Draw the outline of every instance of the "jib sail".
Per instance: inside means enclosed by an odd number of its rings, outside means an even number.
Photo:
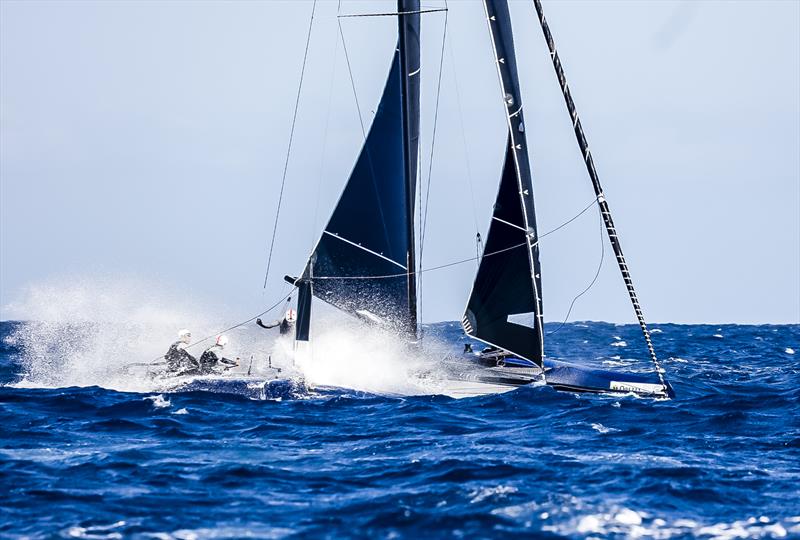
[[[507,149],[498,193],[482,257],[462,323],[466,333],[475,338],[533,361],[542,365],[543,349],[541,282],[538,243],[530,166],[528,158],[523,112],[508,5],[505,0],[484,0],[507,119],[508,134],[506,145]]]

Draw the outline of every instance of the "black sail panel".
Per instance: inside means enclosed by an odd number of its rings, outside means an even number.
[[[298,289],[297,314],[297,319],[295,327],[295,341],[309,341],[310,337],[311,309],[312,283],[309,281],[299,281],[297,284]]]
[[[468,335],[540,363],[541,359],[540,352],[541,348],[540,333],[536,327],[536,299],[529,261],[527,232],[518,187],[518,180],[510,144],[507,152],[500,185],[482,258],[462,324]]]
[[[402,98],[400,56],[396,51],[382,97],[366,140],[339,201],[304,271],[303,278],[313,277],[315,296],[345,311],[372,319],[376,318],[391,326],[404,325],[409,309],[407,263],[411,242],[408,236],[408,213],[405,207],[407,185],[404,166],[404,120]]]
[[[419,102],[420,39],[419,0],[398,0],[398,43],[382,95],[360,153],[338,202],[299,280],[291,278],[292,283],[312,282],[313,295],[344,311],[395,329],[416,335],[416,286],[414,270],[414,205],[416,189],[420,109]]]
[[[492,45],[501,86],[508,131],[506,158],[496,204],[479,269],[463,322],[464,329],[471,336],[541,364],[543,355],[543,327],[540,262],[531,173],[526,140],[523,110],[510,16],[507,0],[484,0]]]

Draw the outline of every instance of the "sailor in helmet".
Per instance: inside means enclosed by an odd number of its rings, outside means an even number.
[[[292,309],[288,309],[285,313],[284,317],[267,324],[264,324],[260,318],[255,321],[261,327],[267,329],[278,327],[281,335],[286,335],[291,333],[295,324],[297,316],[296,310]]]
[[[178,340],[170,346],[167,352],[164,356],[167,362],[167,369],[170,374],[175,375],[186,374],[198,370],[200,366],[199,361],[189,353],[185,348],[191,343],[191,332],[187,329],[183,329],[178,332]]]
[[[201,374],[208,374],[216,371],[220,368],[227,369],[231,367],[238,366],[238,362],[222,357],[222,352],[228,343],[228,338],[224,334],[217,337],[215,344],[210,347],[203,352],[199,360]]]

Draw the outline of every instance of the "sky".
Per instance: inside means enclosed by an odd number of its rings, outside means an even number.
[[[0,319],[26,316],[12,307],[25,290],[43,283],[133,278],[244,319],[270,305],[284,293],[283,275],[300,272],[344,185],[363,141],[353,88],[367,125],[379,100],[396,39],[396,21],[390,17],[337,19],[337,2],[317,3],[267,289],[262,288],[312,6],[310,2],[207,1],[101,2],[1,0],[0,5]],[[647,319],[683,323],[800,323],[800,1],[552,1],[543,3]],[[432,267],[475,255],[475,232],[485,234],[501,170],[506,136],[499,89],[481,3],[450,1],[443,57],[444,13],[422,14],[422,86],[421,184],[430,186],[423,265]],[[540,231],[547,232],[575,216],[594,198],[531,3],[519,0],[511,5]],[[591,282],[601,258],[601,223],[592,210],[543,240],[541,248],[545,320],[563,321],[573,298]],[[422,320],[460,320],[476,268],[474,261],[422,275]],[[636,322],[606,239],[599,281],[577,301],[568,319]],[[343,1],[341,14],[394,11],[394,3]],[[435,140],[432,135],[440,60],[442,80]],[[424,7],[441,7],[444,3],[431,0]]]

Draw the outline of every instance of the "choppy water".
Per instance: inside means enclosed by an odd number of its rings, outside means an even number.
[[[684,538],[800,537],[800,326],[659,326],[653,338],[678,397],[672,402],[558,393],[547,387],[524,388],[504,395],[458,400],[437,396],[390,397],[356,391],[332,391],[317,395],[258,401],[232,395],[206,393],[120,392],[99,387],[25,388],[14,386],[31,368],[16,345],[4,343],[0,358],[0,537],[167,538],[289,538],[312,537],[495,538],[503,536]],[[567,325],[549,340],[550,354],[622,369],[649,367],[627,359],[641,354],[636,327],[592,323]],[[461,340],[453,324],[431,329],[458,347]],[[25,326],[0,323],[3,339]]]

